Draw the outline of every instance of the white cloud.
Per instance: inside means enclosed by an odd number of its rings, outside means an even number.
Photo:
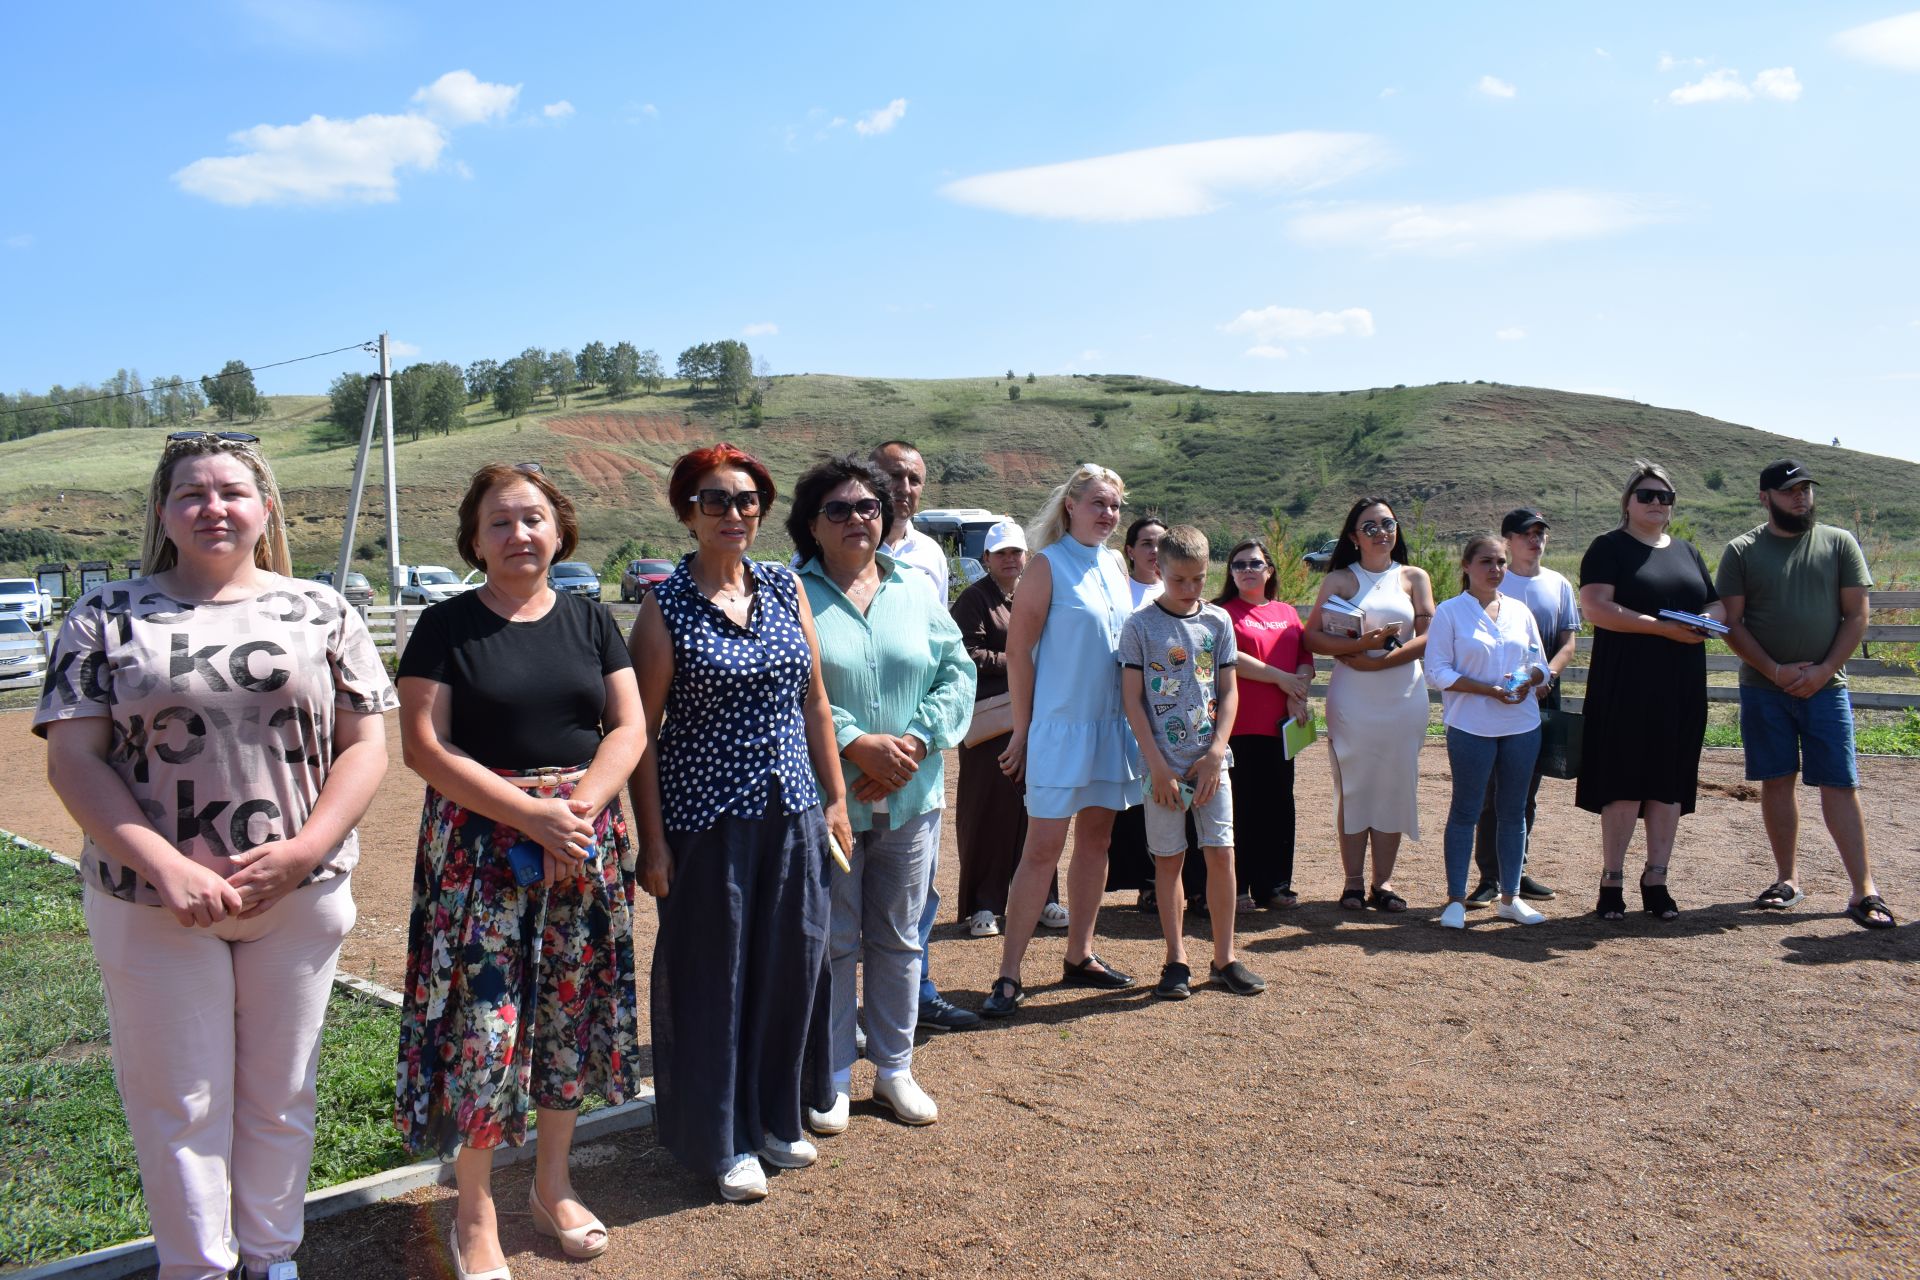
[[[1616,193],[1558,189],[1451,204],[1355,205],[1295,216],[1287,226],[1294,238],[1309,244],[1450,253],[1604,237],[1663,220],[1670,214],[1666,202]]]
[[[1842,52],[1858,60],[1903,71],[1920,71],[1920,9],[1841,31],[1833,39],[1834,46]]]
[[[1663,72],[1693,68],[1699,68],[1706,66],[1706,59],[1699,57],[1681,57],[1677,58],[1663,51],[1658,60],[1658,69]]]
[[[1519,341],[1525,339],[1527,334],[1523,328],[1509,326],[1496,331],[1494,335],[1497,340],[1504,341]]]
[[[960,203],[1028,217],[1117,222],[1192,216],[1216,210],[1230,192],[1281,187],[1298,190],[1320,187],[1385,164],[1389,154],[1383,142],[1370,134],[1305,131],[1170,145],[1060,163],[983,174],[947,183],[939,193]]]
[[[543,106],[542,115],[549,119],[562,119],[574,115],[576,110],[571,102],[565,99]]]
[[[886,105],[867,114],[854,123],[855,131],[863,136],[877,136],[891,131],[906,114],[908,103],[906,98],[895,98]]]
[[[1356,307],[1333,311],[1311,311],[1303,308],[1269,307],[1245,310],[1221,328],[1224,333],[1251,333],[1262,345],[1282,341],[1344,336],[1368,338],[1374,336],[1374,323],[1370,310]]]
[[[469,71],[463,69],[446,73],[432,84],[416,91],[411,100],[422,105],[428,115],[450,125],[481,123],[506,114],[517,100],[521,86],[496,84],[481,81]]]
[[[24,250],[31,247],[34,242],[34,237],[27,233],[20,233],[7,236],[4,242],[7,249]]]
[[[519,87],[482,83],[465,71],[455,71],[416,92],[412,99],[425,105],[424,112],[366,115],[353,119],[335,119],[316,114],[295,125],[259,125],[229,135],[241,154],[198,159],[171,175],[182,190],[218,203],[243,207],[261,203],[386,202],[396,199],[399,171],[435,169],[449,141],[448,129],[505,114],[519,93]],[[461,176],[472,176],[462,163],[455,165]]]
[[[744,337],[773,336],[779,334],[779,327],[777,323],[769,322],[757,322],[746,325],[742,331]]]
[[[1600,47],[1595,47],[1594,52],[1595,56],[1605,59],[1612,58],[1611,54],[1607,49]]]
[[[1698,81],[1685,84],[1671,91],[1667,99],[1678,106],[1725,101],[1746,101],[1752,98],[1752,91],[1741,81],[1739,71],[1729,68],[1721,68],[1710,73]]]
[[[1386,99],[1396,96],[1399,92],[1399,88],[1390,86],[1382,89],[1377,96],[1381,99]]]
[[[398,358],[414,357],[421,354],[421,347],[405,341],[389,338],[388,347],[390,356]]]
[[[1267,344],[1259,344],[1247,349],[1243,354],[1249,357],[1272,360],[1288,358],[1289,354],[1285,347]]]
[[[1753,91],[1758,95],[1786,102],[1798,101],[1803,87],[1797,78],[1794,68],[1788,67],[1765,69],[1758,74],[1752,84]]]
[[[1481,94],[1500,99],[1512,99],[1517,95],[1517,89],[1513,84],[1502,80],[1490,74],[1485,74],[1479,80],[1476,87]]]
[[[241,0],[237,7],[241,16],[252,24],[252,34],[259,41],[296,49],[308,55],[317,50],[336,52],[363,51],[369,44],[392,36],[392,16],[363,5],[332,0]]]

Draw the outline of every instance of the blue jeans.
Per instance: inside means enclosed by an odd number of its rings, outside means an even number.
[[[932,821],[930,862],[927,873],[926,902],[918,923],[918,940],[921,948],[920,967],[919,1000],[923,1003],[939,999],[939,993],[930,976],[930,937],[940,905],[941,899],[934,882],[938,866],[938,855],[942,824],[942,810],[934,810],[928,816]]]
[[[1537,727],[1522,734],[1489,739],[1448,726],[1446,737],[1452,780],[1452,797],[1444,836],[1444,854],[1449,898],[1465,898],[1477,824],[1490,778],[1495,784],[1496,849],[1499,869],[1499,892],[1506,898],[1517,893],[1523,867],[1527,837],[1525,810],[1528,787],[1539,750],[1540,732]]]

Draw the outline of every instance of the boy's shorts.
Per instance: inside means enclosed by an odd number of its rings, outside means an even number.
[[[1219,786],[1210,802],[1192,806],[1196,836],[1201,847],[1231,847],[1233,843],[1233,806],[1231,789],[1227,772],[1222,770]],[[1187,847],[1186,810],[1161,806],[1148,794],[1144,807],[1146,844],[1149,852],[1155,857],[1169,857],[1184,853]]]
[[[1858,786],[1852,711],[1846,686],[1830,687],[1802,700],[1779,689],[1743,684],[1740,688],[1740,726],[1745,758],[1745,777],[1750,781],[1762,781],[1801,773],[1804,785],[1852,789]]]

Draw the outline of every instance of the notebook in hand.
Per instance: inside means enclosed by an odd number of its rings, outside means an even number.
[[[1317,720],[1311,713],[1304,723],[1288,716],[1280,725],[1280,736],[1282,740],[1285,759],[1291,760],[1318,738]]]
[[[1718,636],[1723,636],[1729,633],[1728,625],[1709,617],[1680,610],[1661,609],[1657,615],[1662,619],[1675,621],[1687,626]]]

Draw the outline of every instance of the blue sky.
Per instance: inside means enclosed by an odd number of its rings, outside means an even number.
[[[1476,378],[1624,395],[1801,436],[1920,460],[1920,168],[1912,160],[1920,103],[1920,12],[1882,4],[1359,5],[577,6],[416,5],[403,10],[339,0],[5,7],[0,37],[12,54],[0,97],[9,179],[0,189],[0,288],[9,300],[0,386],[37,390],[137,367],[147,377],[302,356],[390,331],[412,358],[457,361],[626,339],[667,359],[693,342],[742,336],[776,371],[936,377],[1002,372],[1134,372],[1227,388],[1307,390]],[[365,358],[352,353],[261,374],[270,392],[316,391]]]

